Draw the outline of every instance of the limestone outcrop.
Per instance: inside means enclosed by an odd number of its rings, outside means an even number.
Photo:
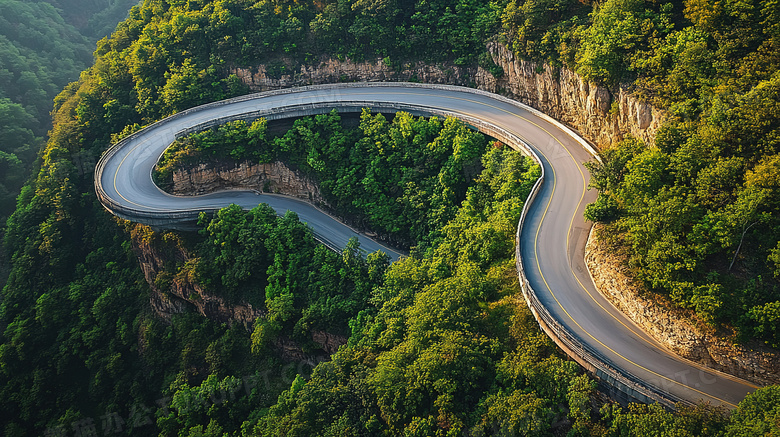
[[[167,264],[185,265],[192,257],[176,243],[153,243],[142,225],[138,225],[132,239],[134,250],[145,278],[152,290],[150,301],[151,308],[161,319],[169,321],[174,314],[196,311],[202,315],[216,321],[227,323],[239,323],[250,329],[257,318],[263,315],[262,311],[246,302],[238,303],[229,302],[220,296],[209,293],[185,275],[181,274],[170,276],[166,269]],[[163,244],[165,249],[160,249]]]
[[[318,185],[315,180],[304,175],[300,172],[292,169],[282,162],[277,161],[272,163],[256,164],[247,162],[229,163],[202,163],[197,165],[176,170],[173,174],[173,182],[170,192],[177,195],[198,195],[226,189],[249,189],[267,193],[279,193],[295,197],[318,204],[324,201]]]
[[[524,61],[515,57],[511,50],[500,44],[494,43],[487,46],[495,63],[503,68],[505,74],[497,79],[489,75],[478,76],[482,82],[477,84],[479,88],[505,95],[542,111],[572,128],[590,142],[601,148],[623,139],[628,135],[642,140],[647,144],[652,144],[657,130],[663,122],[665,116],[664,112],[641,101],[631,94],[625,86],[611,89],[585,81],[574,72],[565,68],[555,68],[548,65]]]
[[[201,286],[191,280],[185,268],[174,276],[169,276],[166,266],[171,264],[184,265],[193,258],[176,242],[164,242],[165,237],[153,236],[150,229],[142,225],[135,225],[132,237],[133,248],[145,278],[152,290],[150,298],[150,306],[156,315],[166,322],[170,322],[172,315],[188,312],[198,312],[203,316],[215,321],[232,325],[238,323],[251,332],[256,320],[265,316],[265,311],[246,302],[231,302],[217,295],[210,293]],[[281,336],[272,343],[282,359],[311,367],[303,370],[310,371],[318,362],[325,361],[343,345],[347,343],[347,337],[320,330],[311,332],[308,343],[304,346],[285,335]]]

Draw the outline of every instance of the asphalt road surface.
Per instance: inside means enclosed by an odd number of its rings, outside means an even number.
[[[546,175],[540,191],[528,214],[520,239],[522,257],[528,279],[540,300],[554,318],[580,340],[595,349],[615,367],[680,398],[693,402],[703,401],[732,408],[757,387],[743,380],[708,369],[678,357],[656,342],[605,299],[594,287],[584,263],[584,247],[591,225],[583,220],[583,211],[586,204],[595,200],[597,192],[586,189],[589,175],[582,163],[593,158],[580,139],[575,138],[549,119],[519,104],[463,88],[436,89],[412,84],[366,84],[346,88],[310,87],[304,90],[293,89],[284,94],[260,95],[233,103],[197,109],[156,124],[127,142],[108,159],[101,162],[102,172],[96,172],[96,184],[102,199],[108,198],[114,205],[109,210],[131,220],[142,212],[146,222],[157,213],[162,217],[181,211],[213,210],[235,203],[247,209],[266,202],[280,213],[291,209],[314,229],[316,235],[337,247],[344,247],[350,236],[357,236],[365,251],[383,250],[395,261],[401,254],[357,233],[308,204],[291,198],[244,191],[229,191],[191,197],[172,196],[159,189],[152,181],[151,170],[164,150],[171,144],[177,132],[216,118],[298,104],[358,101],[401,103],[448,112],[491,122],[524,139],[542,160]]]

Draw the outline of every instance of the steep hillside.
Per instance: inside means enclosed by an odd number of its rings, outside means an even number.
[[[617,83],[630,80],[651,101],[676,116],[650,146],[631,141],[605,150],[605,167],[593,169],[605,197],[588,211],[595,219],[617,222],[615,235],[630,244],[641,279],[716,323],[736,325],[743,335],[773,342],[777,229],[775,221],[775,70],[777,11],[773,2],[659,4],[634,0],[609,0],[597,7],[573,1],[551,2],[396,1],[276,2],[146,0],[110,37],[98,43],[95,64],[56,98],[52,134],[41,154],[40,170],[23,189],[3,242],[13,264],[0,304],[0,396],[4,435],[112,433],[179,435],[483,435],[487,434],[700,435],[743,435],[777,432],[778,387],[767,388],[746,399],[731,417],[701,406],[673,414],[654,407],[604,405],[593,394],[593,382],[559,354],[518,299],[512,260],[512,233],[524,194],[536,175],[526,162],[497,146],[486,151],[481,174],[438,236],[425,249],[380,275],[348,251],[340,257],[317,248],[295,217],[274,218],[261,208],[251,212],[227,210],[203,225],[202,235],[164,234],[114,220],[96,202],[89,166],[111,142],[145,124],[194,105],[247,92],[244,83],[229,72],[262,64],[277,77],[325,57],[379,60],[396,69],[420,61],[445,65],[482,67],[498,78],[504,73],[487,52],[488,39],[506,43],[517,56],[564,66],[617,92]],[[132,240],[168,254],[153,285],[158,291],[178,281],[198,280],[231,298],[250,293],[266,316],[250,328],[210,320],[193,311],[159,319],[150,308],[151,288],[140,271]],[[348,343],[329,362],[285,361],[270,349],[285,327],[300,335],[323,321],[336,320]],[[177,257],[180,249],[203,251],[201,270]],[[299,254],[322,258],[323,272],[302,267]],[[375,135],[389,137],[378,122]]]

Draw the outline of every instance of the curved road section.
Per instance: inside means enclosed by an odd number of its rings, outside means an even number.
[[[160,227],[174,227],[195,219],[200,211],[212,212],[233,203],[248,209],[266,202],[279,213],[292,209],[313,228],[317,237],[332,248],[343,248],[350,237],[356,236],[366,251],[383,250],[396,260],[400,254],[354,231],[308,204],[289,198],[245,191],[227,191],[192,197],[172,196],[159,189],[152,181],[151,171],[165,149],[179,136],[231,120],[264,117],[271,119],[327,112],[334,107],[342,111],[358,111],[365,106],[377,110],[404,110],[423,115],[451,115],[531,156],[542,166],[543,175],[527,203],[518,230],[518,270],[526,299],[543,329],[569,354],[605,382],[627,394],[629,399],[661,402],[670,406],[675,402],[707,402],[732,408],[756,387],[748,382],[698,365],[673,354],[656,342],[613,306],[595,289],[584,262],[584,247],[591,225],[583,220],[584,206],[595,199],[596,193],[587,189],[589,175],[582,163],[593,158],[593,150],[571,131],[538,111],[500,96],[468,88],[402,83],[365,83],[306,87],[251,95],[190,109],[156,123],[126,138],[109,149],[99,161],[95,174],[96,191],[101,201],[110,212],[123,218]]]

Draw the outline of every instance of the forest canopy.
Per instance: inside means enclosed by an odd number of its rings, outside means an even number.
[[[81,72],[91,65],[95,41],[108,34],[127,13],[134,0],[118,0],[109,3],[64,0],[60,2],[0,0],[0,226],[13,211],[16,204],[15,199],[33,167],[33,162],[44,143],[44,137],[51,126],[51,113],[54,97],[69,83],[78,79]]]

